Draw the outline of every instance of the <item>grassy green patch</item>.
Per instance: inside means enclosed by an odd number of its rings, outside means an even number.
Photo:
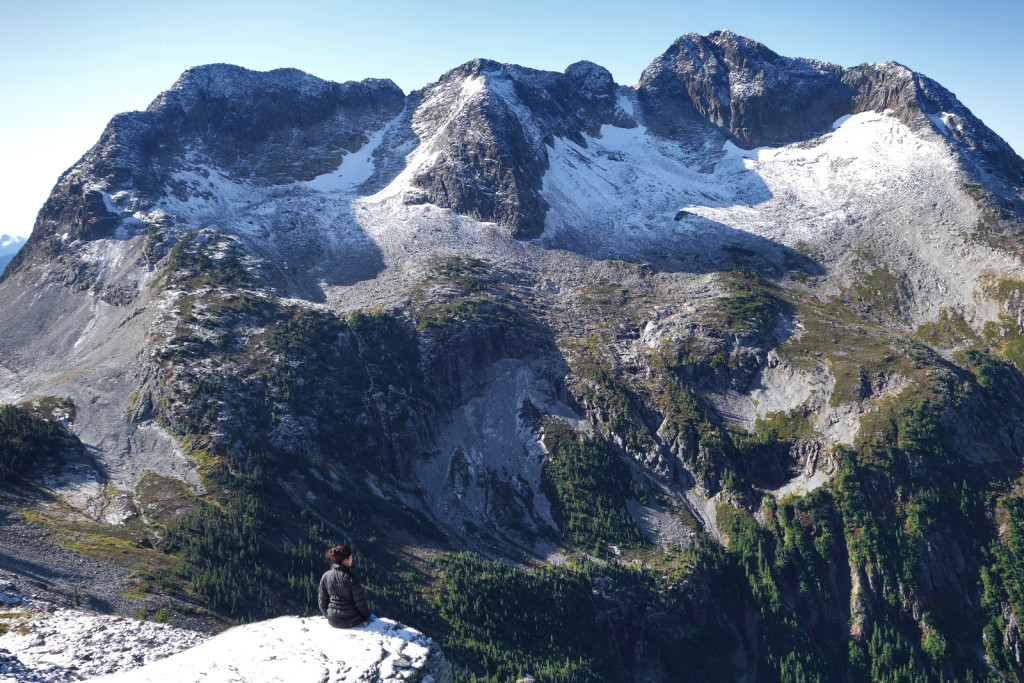
[[[416,311],[416,327],[418,331],[433,330],[440,332],[442,338],[449,336],[458,326],[475,320],[491,323],[499,323],[509,325],[517,325],[521,323],[521,318],[517,309],[508,303],[494,300],[484,293],[471,298],[449,299],[430,303],[423,306]]]
[[[751,270],[737,269],[724,274],[722,281],[730,292],[724,296],[719,298],[716,303],[716,313],[726,327],[733,329],[759,329],[772,325],[779,314],[790,312],[792,307],[779,295],[778,287]]]
[[[1024,306],[1024,282],[1009,278],[1004,278],[997,281],[991,291],[995,298],[1007,309],[1018,309]]]
[[[143,474],[135,490],[135,499],[144,515],[151,521],[165,524],[172,521],[195,506],[195,495],[182,481],[172,478],[163,476],[147,470]]]
[[[920,324],[915,335],[924,342],[932,346],[946,349],[974,344],[980,341],[979,337],[968,324],[960,312],[950,309],[943,309],[938,320],[934,322]]]
[[[927,386],[931,370],[942,366],[942,361],[932,350],[917,341],[876,325],[836,299],[823,302],[806,299],[799,304],[797,321],[805,328],[802,335],[792,338],[779,348],[779,353],[799,367],[811,370],[816,363],[826,366],[836,381],[830,403],[835,406],[847,402],[861,400],[870,395],[872,379],[900,374],[912,384]]]
[[[777,439],[791,441],[812,436],[815,433],[810,419],[813,414],[810,410],[804,407],[799,407],[789,411],[768,412],[763,418],[757,418],[755,422],[755,433],[764,438]]]
[[[1019,369],[1024,369],[1024,331],[1016,318],[1008,315],[1001,315],[998,321],[987,321],[982,332],[982,339],[990,348],[992,352],[1011,362]]]
[[[222,233],[210,230],[203,230],[186,233],[171,250],[168,256],[168,266],[156,281],[168,285],[182,286],[189,290],[195,290],[207,286],[243,287],[253,284],[254,280],[242,263],[243,251],[237,241]]]
[[[524,319],[502,279],[506,275],[484,260],[457,256],[437,259],[432,263],[432,275],[414,289],[412,297],[415,303],[412,310],[416,331],[429,331],[436,340],[445,341],[459,332],[468,322],[477,321],[515,326],[523,323]]]
[[[635,322],[651,301],[651,297],[649,293],[636,290],[630,287],[605,279],[598,279],[588,283],[579,289],[578,296],[579,305],[597,310],[602,320],[615,320],[619,322],[626,320]]]
[[[675,342],[663,341],[651,358],[650,363],[653,368],[667,370],[677,375],[688,372],[698,377],[704,374],[712,373],[729,364],[728,346],[720,339],[694,336],[685,338]]]
[[[126,568],[141,573],[164,573],[176,564],[174,559],[152,547],[159,544],[159,537],[143,524],[134,521],[121,526],[88,521],[75,521],[64,518],[40,508],[20,509],[28,521],[52,531],[54,540],[63,548]]]
[[[904,278],[892,272],[887,265],[876,266],[870,270],[859,273],[853,284],[853,288],[857,295],[870,305],[872,311],[884,318],[897,319],[902,318],[908,299],[906,284]]]
[[[613,371],[603,356],[603,336],[598,332],[587,337],[561,340],[560,344],[565,351],[574,374],[585,381],[582,391],[587,402],[594,406],[607,421],[607,431],[620,437],[629,448],[637,452],[642,452],[653,446],[654,441],[649,429],[638,412],[644,408],[644,399],[627,384],[623,374]]]

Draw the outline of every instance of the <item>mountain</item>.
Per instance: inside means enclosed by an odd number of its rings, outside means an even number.
[[[628,87],[589,61],[556,73],[474,59],[409,95],[386,79],[334,84],[289,68],[261,73],[223,64],[192,68],[144,111],[117,115],[91,150],[59,179],[27,242],[0,279],[0,435],[7,514],[48,529],[65,548],[132,572],[129,600],[169,605],[170,617],[219,624],[311,610],[328,546],[352,541],[376,612],[413,624],[439,642],[461,675],[577,680],[771,679],[966,679],[1024,676],[1020,553],[1024,394],[1023,160],[949,92],[927,77],[893,62],[846,67],[779,55],[752,40],[724,31],[681,37]]]
[[[2,271],[26,241],[25,238],[16,236],[0,235],[0,273]]]

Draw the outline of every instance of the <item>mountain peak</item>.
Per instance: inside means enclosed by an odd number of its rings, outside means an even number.
[[[330,97],[334,93],[358,86],[370,89],[402,91],[391,79],[368,78],[358,82],[351,81],[342,83],[322,79],[295,68],[280,68],[267,71],[258,71],[235,65],[222,63],[195,66],[187,69],[169,89],[158,96],[149,107],[150,111],[158,109],[174,101],[187,110],[199,103],[219,99],[231,99],[243,102],[258,98],[265,101],[271,93],[305,97]]]
[[[598,96],[603,97],[613,96],[616,86],[612,74],[604,67],[589,61],[578,61],[566,68],[565,73],[568,77],[578,84],[582,92],[588,97]]]

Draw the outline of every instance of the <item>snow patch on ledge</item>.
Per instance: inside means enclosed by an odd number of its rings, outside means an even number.
[[[25,683],[53,683],[92,677],[140,666],[185,650],[203,641],[207,637],[202,634],[169,625],[105,615],[74,609],[60,609],[43,600],[20,593],[8,578],[0,575],[0,623],[6,627],[0,631],[0,681],[19,681]]]
[[[304,183],[305,187],[322,192],[331,192],[354,193],[358,187],[372,176],[375,169],[373,154],[380,145],[390,126],[386,126],[371,135],[367,143],[361,146],[357,151],[344,156],[342,162],[338,168]]]
[[[451,667],[436,644],[420,632],[387,619],[377,619],[353,629],[334,629],[323,618],[280,617],[275,619],[232,628],[191,649],[143,667],[96,679],[105,683],[165,683],[169,681],[199,681],[204,680],[245,683],[268,681],[320,681],[327,683],[366,681],[409,681],[415,683],[450,683],[452,679]]]

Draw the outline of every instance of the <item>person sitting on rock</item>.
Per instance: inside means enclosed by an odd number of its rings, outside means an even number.
[[[321,579],[319,587],[319,608],[331,626],[338,628],[351,628],[371,618],[371,614],[359,579],[351,569],[352,561],[352,548],[348,545],[342,545],[331,548],[326,554],[332,563],[331,569],[325,572]]]

